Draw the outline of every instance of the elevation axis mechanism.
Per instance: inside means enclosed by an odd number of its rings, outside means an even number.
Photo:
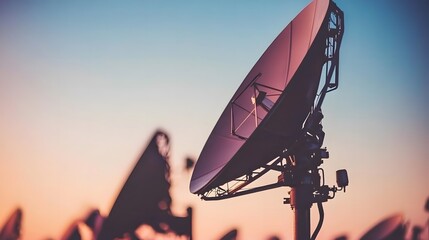
[[[220,200],[285,186],[290,187],[289,197],[283,202],[291,205],[295,215],[295,240],[315,239],[321,228],[324,216],[322,203],[334,197],[337,191],[344,190],[348,184],[347,172],[343,169],[337,171],[337,186],[330,187],[325,184],[324,172],[321,167],[323,160],[329,157],[327,149],[322,147],[325,135],[322,128],[323,115],[321,107],[327,93],[338,88],[339,76],[339,51],[344,31],[344,14],[332,0],[314,0],[292,20],[267,49],[248,74],[226,107],[208,139],[195,166],[190,185],[190,191],[205,200]],[[310,209],[313,203],[317,203],[320,215],[319,223],[310,237]],[[278,181],[265,185],[257,185],[255,181],[269,171],[279,171]]]

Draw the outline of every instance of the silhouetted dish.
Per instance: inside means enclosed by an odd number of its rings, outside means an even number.
[[[19,207],[17,209],[13,211],[9,218],[6,221],[0,231],[0,239],[19,239],[21,230],[22,215],[23,215],[22,211]]]
[[[399,240],[404,238],[405,228],[403,222],[403,218],[402,214],[397,214],[383,220],[376,225],[372,228],[359,239],[362,240]]]
[[[238,231],[237,229],[232,229],[219,239],[222,240],[233,240],[237,239]]]
[[[184,218],[177,217],[172,215],[171,210],[170,181],[169,176],[170,168],[167,161],[169,148],[169,139],[166,133],[161,131],[157,131],[152,138],[126,181],[115,202],[108,216],[103,222],[101,230],[98,236],[101,239],[111,239],[123,237],[125,234],[134,237],[135,231],[139,226],[145,224],[150,226],[157,232],[163,233],[170,232],[174,232],[180,235],[185,234],[190,235],[191,227],[190,217]]]

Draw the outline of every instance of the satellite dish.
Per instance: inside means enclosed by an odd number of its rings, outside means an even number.
[[[235,240],[237,239],[238,231],[237,229],[233,229],[231,230],[221,237],[220,240]]]
[[[326,94],[338,88],[339,64],[339,51],[344,31],[344,15],[332,0],[314,0],[301,11],[283,30],[266,50],[248,74],[225,108],[204,146],[194,169],[190,184],[190,192],[200,195],[203,200],[219,200],[243,195],[283,186],[291,187],[290,198],[285,198],[284,203],[292,205],[295,216],[295,239],[310,239],[310,209],[313,203],[317,203],[320,217],[319,222],[311,237],[314,240],[321,228],[324,216],[322,204],[332,198],[338,190],[344,190],[349,181],[346,170],[337,171],[338,188],[325,185],[320,166],[329,155],[326,149],[322,147],[325,134],[321,122],[323,118],[321,107]],[[277,182],[248,189],[244,188],[269,171],[281,172]]]
[[[170,208],[172,200],[169,193],[170,185],[169,173],[170,168],[167,161],[169,148],[169,138],[166,133],[157,130],[151,139],[148,145],[129,176],[118,196],[107,218],[104,220],[102,228],[99,234],[99,239],[111,239],[123,237],[125,233],[134,237],[135,231],[140,225],[145,224],[149,225],[157,232],[163,233],[168,232],[173,232],[177,234],[182,234],[185,225],[190,227],[185,228],[190,231],[191,227],[190,221],[191,217],[183,218],[173,216]],[[182,224],[183,221],[187,222]]]
[[[98,209],[94,209],[89,212],[89,214],[84,219],[84,223],[91,229],[93,237],[93,239],[97,239],[102,227],[104,220],[104,218],[100,213]]]
[[[404,221],[402,214],[396,214],[383,220],[377,224],[361,237],[360,240],[399,240],[404,239],[405,231]]]
[[[63,240],[81,240],[82,238],[79,228],[79,225],[80,221],[78,220],[76,221],[74,221],[67,229],[63,235],[60,239]]]
[[[224,110],[209,137],[203,149],[195,166],[190,185],[190,192],[197,194],[203,194],[221,185],[255,170],[272,160],[293,144],[313,106],[318,89],[320,77],[325,60],[326,38],[329,33],[327,26],[329,20],[327,16],[328,10],[333,3],[328,0],[315,0],[302,10],[286,27],[271,44],[256,63],[233,96]]]
[[[0,240],[16,240],[20,238],[21,228],[22,216],[23,214],[21,209],[19,208],[18,208],[14,211],[13,211],[9,218],[6,221],[0,231]]]
[[[169,193],[170,184],[168,178],[169,166],[167,162],[167,156],[169,145],[169,140],[167,135],[161,131],[157,131],[151,139],[148,145],[129,176],[118,196],[108,216],[105,220],[99,235],[99,239],[112,239],[121,237],[126,233],[132,234],[143,223],[153,226],[154,219],[159,219],[160,215],[167,214],[171,203],[171,199]]]

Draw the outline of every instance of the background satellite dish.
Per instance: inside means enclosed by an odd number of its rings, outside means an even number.
[[[405,235],[405,229],[404,222],[402,214],[397,214],[383,220],[376,225],[372,228],[359,239],[362,240],[399,240],[404,239]]]
[[[98,209],[93,209],[95,210],[91,210],[89,214],[88,214],[86,218],[85,216],[84,223],[91,229],[93,237],[94,240],[97,239],[102,227],[104,220],[104,218],[100,213]]]
[[[188,226],[186,233],[190,235],[191,227],[190,216],[184,221],[189,224],[181,223],[182,219],[172,215],[170,207],[172,200],[169,193],[170,184],[169,173],[170,168],[167,161],[169,148],[169,138],[165,132],[157,131],[151,139],[147,147],[138,161],[124,185],[117,198],[108,216],[104,221],[102,228],[99,234],[99,239],[111,239],[123,237],[124,234],[133,235],[138,227],[143,224],[150,225],[156,232],[174,232],[182,235],[184,225]],[[174,229],[177,225],[178,229]]]
[[[67,228],[67,229],[63,235],[60,239],[61,240],[81,240],[82,238],[79,228],[79,220],[75,221]]]
[[[22,217],[23,214],[21,209],[17,208],[10,216],[6,221],[0,231],[0,240],[15,240],[20,238],[21,229]]]
[[[314,104],[316,94],[318,89],[321,72],[326,59],[325,54],[326,36],[329,30],[320,26],[326,26],[328,20],[326,16],[330,5],[330,0],[315,0],[302,10],[292,22],[284,29],[267,49],[253,67],[231,99],[217,122],[204,147],[195,166],[190,185],[190,192],[198,194],[202,194],[212,189],[258,168],[275,158],[286,148],[290,147],[300,131],[305,120]]]
[[[237,239],[238,231],[237,229],[232,229],[219,239],[220,240],[235,240]]]

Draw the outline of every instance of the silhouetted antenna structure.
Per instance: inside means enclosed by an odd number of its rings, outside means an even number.
[[[170,144],[168,135],[162,131],[156,131],[129,176],[114,203],[109,214],[104,220],[98,234],[98,239],[109,239],[120,238],[126,235],[137,238],[135,231],[138,227],[144,224],[152,227],[155,232],[160,233],[173,233],[179,236],[186,236],[192,239],[192,208],[187,208],[187,216],[183,217],[173,215],[171,209],[172,199],[170,195],[170,167],[168,161]]]
[[[337,186],[330,187],[325,184],[324,172],[320,165],[330,156],[327,149],[322,147],[325,135],[321,122],[323,118],[321,107],[327,93],[337,89],[339,82],[339,52],[344,31],[344,15],[334,2],[329,0],[314,0],[285,28],[267,49],[246,77],[225,109],[209,137],[195,166],[190,186],[191,192],[200,195],[203,200],[221,200],[285,186],[291,187],[290,196],[284,200],[284,204],[290,204],[295,214],[295,239],[310,239],[310,210],[313,203],[317,203],[320,215],[320,219],[311,239],[315,239],[322,226],[324,216],[322,203],[334,197],[337,191],[344,190],[348,184],[347,172],[343,169],[337,171]],[[278,181],[264,185],[249,185],[271,170],[279,173]]]
[[[235,240],[237,239],[238,231],[237,229],[233,229],[231,230],[221,237],[219,240]]]
[[[21,234],[22,220],[23,216],[23,212],[21,208],[16,208],[9,217],[0,229],[0,240],[20,239]]]
[[[381,239],[390,240],[388,239],[397,240],[404,240],[406,232],[406,224],[404,224],[404,219],[402,214],[395,214],[381,221],[375,225],[362,236],[359,240],[368,240]]]
[[[62,237],[60,237],[60,240],[81,240],[82,238],[82,237],[81,233],[79,229],[79,225],[80,221],[78,220],[76,220],[72,222],[66,230]]]

